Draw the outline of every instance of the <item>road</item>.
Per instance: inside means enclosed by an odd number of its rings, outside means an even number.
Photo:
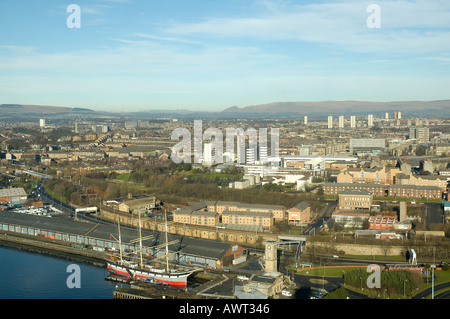
[[[321,229],[327,222],[331,217],[332,213],[335,209],[337,205],[337,201],[328,201],[330,202],[326,202],[325,206],[322,207],[318,213],[316,218],[315,219],[310,225],[303,233],[305,235],[311,235],[315,233],[315,232],[319,232]]]
[[[435,299],[450,299],[450,290],[446,291],[441,294],[436,294],[438,290],[446,288],[450,288],[450,282],[440,284],[436,284],[434,288],[435,291]],[[415,295],[413,299],[423,299],[427,297],[432,295],[432,290],[433,289],[429,288]]]

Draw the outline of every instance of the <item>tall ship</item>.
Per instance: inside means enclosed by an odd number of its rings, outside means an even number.
[[[168,249],[169,243],[167,237],[167,218],[165,218],[165,242],[164,246],[166,251],[164,256],[166,260],[165,267],[158,266],[161,263],[155,263],[154,260],[160,258],[155,258],[152,260],[153,264],[152,265],[144,263],[143,254],[143,250],[148,249],[148,247],[143,247],[142,243],[143,239],[141,233],[141,221],[139,215],[139,239],[140,247],[139,251],[140,257],[140,262],[133,261],[133,258],[124,258],[122,250],[122,245],[120,231],[120,221],[118,225],[119,233],[119,252],[120,254],[118,258],[107,258],[107,270],[111,275],[120,277],[127,281],[133,280],[151,283],[159,283],[171,286],[177,288],[187,288],[187,279],[196,269],[185,269],[180,267],[176,269],[169,267],[169,253]],[[158,248],[162,245],[158,245],[150,248]]]

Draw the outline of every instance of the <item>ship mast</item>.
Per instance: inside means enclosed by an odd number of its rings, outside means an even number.
[[[123,263],[122,254],[122,244],[121,240],[120,223],[120,217],[116,215],[117,216],[118,224],[119,241],[119,245],[120,259],[121,263]],[[114,210],[115,212],[115,207]]]
[[[141,212],[139,212],[139,234],[140,250],[140,260],[141,268],[143,268],[143,259],[142,252],[143,248],[142,243],[141,222]]]
[[[169,271],[169,261],[168,254],[169,256],[168,249],[168,234],[167,223],[167,219],[166,208],[165,210],[165,232],[166,250],[166,269],[168,273]]]

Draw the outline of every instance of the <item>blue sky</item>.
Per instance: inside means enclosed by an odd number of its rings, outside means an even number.
[[[450,1],[440,0],[380,1],[343,0],[338,1],[243,0],[164,1],[148,0],[72,0],[68,2],[49,0],[0,1],[0,103],[32,104],[83,107],[99,110],[183,109],[219,111],[231,106],[244,106],[282,101],[363,100],[377,101],[450,99]],[[65,22],[71,14],[65,10],[71,2],[81,7],[81,29],[69,29]],[[368,28],[366,20],[373,13],[366,10],[371,3],[380,7],[380,28]]]

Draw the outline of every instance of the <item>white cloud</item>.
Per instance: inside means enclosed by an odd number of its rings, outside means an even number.
[[[267,41],[296,41],[308,43],[337,45],[342,48],[358,52],[362,51],[369,52],[408,52],[415,51],[420,52],[450,50],[450,33],[447,25],[450,20],[450,3],[446,3],[436,0],[417,0],[415,1],[375,1],[381,9],[381,29],[371,29],[367,27],[366,21],[370,14],[365,10],[370,2],[352,1],[343,1],[302,5],[288,4],[283,1],[281,6],[279,1],[263,1],[270,10],[267,14],[256,17],[210,18],[201,22],[189,23],[173,23],[162,30],[167,34],[216,37],[232,39],[253,39]]]

